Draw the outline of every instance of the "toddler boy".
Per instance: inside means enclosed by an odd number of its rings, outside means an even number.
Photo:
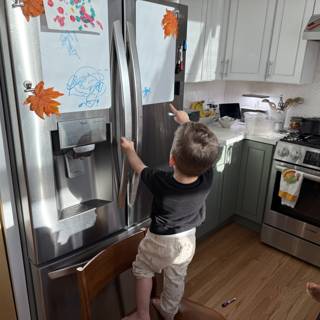
[[[173,168],[173,172],[167,172],[147,167],[135,153],[133,142],[121,137],[121,146],[133,170],[141,175],[142,180],[154,195],[151,216],[151,224],[146,236],[140,243],[137,257],[133,265],[133,273],[136,278],[136,293],[137,311],[124,320],[150,320],[149,309],[150,297],[152,286],[152,277],[157,273],[163,272],[164,278],[163,290],[160,299],[153,299],[153,303],[164,319],[171,320],[178,311],[180,302],[184,292],[185,278],[188,266],[192,259],[195,251],[195,228],[205,220],[205,201],[211,187],[213,178],[213,171],[212,167],[218,155],[218,142],[216,136],[204,124],[190,122],[186,112],[176,110],[173,105],[169,105],[171,110],[180,126],[176,131],[168,164]]]

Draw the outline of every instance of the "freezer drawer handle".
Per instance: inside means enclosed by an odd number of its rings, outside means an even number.
[[[140,69],[139,64],[138,53],[136,43],[136,39],[134,30],[134,26],[129,22],[127,22],[127,34],[129,53],[130,60],[132,64],[133,72],[134,98],[134,114],[133,118],[134,136],[137,153],[141,156],[141,146],[143,127],[142,95],[142,91]],[[130,184],[128,186],[128,195],[129,193],[128,206],[133,207],[136,199],[140,178],[139,174],[133,173]]]
[[[77,268],[82,267],[87,264],[87,263],[89,260],[82,262],[68,267],[59,269],[48,273],[48,275],[49,279],[53,280],[68,276],[69,276],[76,273]]]

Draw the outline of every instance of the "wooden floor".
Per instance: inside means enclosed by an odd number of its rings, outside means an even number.
[[[258,234],[233,223],[202,242],[198,245],[197,252],[189,269],[185,295],[191,299],[219,311],[229,320],[315,320],[317,315],[320,311],[320,305],[313,301],[305,292],[305,283],[310,280],[320,282],[320,269],[314,267],[261,243]],[[235,296],[238,300],[225,308],[220,307],[222,302]]]

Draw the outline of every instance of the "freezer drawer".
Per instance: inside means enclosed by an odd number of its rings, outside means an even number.
[[[86,250],[51,264],[41,267],[32,265],[32,275],[34,280],[36,297],[36,305],[39,320],[64,320],[71,316],[72,320],[80,320],[80,298],[78,288],[76,272],[76,268],[83,265],[99,252],[108,246],[127,237],[146,224],[142,224],[123,232]],[[104,319],[117,320],[122,318],[124,314],[131,312],[135,307],[134,279],[130,270],[128,270],[112,283],[106,287],[104,291],[99,296],[94,303],[93,308],[94,319]]]

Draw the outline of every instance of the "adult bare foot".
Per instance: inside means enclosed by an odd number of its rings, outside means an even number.
[[[320,285],[312,282],[308,282],[306,285],[306,290],[309,295],[315,300],[318,302],[320,302]]]
[[[122,318],[122,320],[150,320],[150,315],[140,315],[136,312],[134,312],[134,313],[126,317]]]
[[[174,320],[174,315],[168,313],[164,311],[161,307],[160,303],[160,299],[156,298],[152,299],[152,301],[153,305],[163,318],[165,320]]]

